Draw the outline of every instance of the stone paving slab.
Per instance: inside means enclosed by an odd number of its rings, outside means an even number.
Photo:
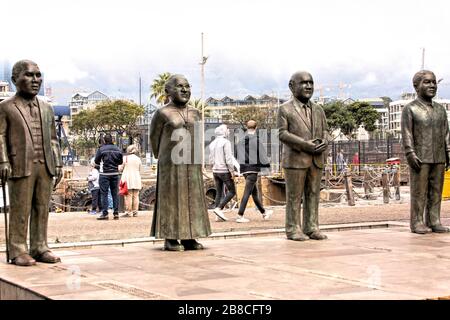
[[[6,264],[4,254],[0,255],[0,298],[28,297],[34,293],[52,299],[147,299],[151,300],[170,299],[178,300],[217,299],[235,300],[316,299],[424,299],[450,296],[450,250],[450,234],[435,234],[419,235],[410,233],[406,225],[393,228],[363,229],[328,233],[329,240],[300,242],[288,241],[281,235],[224,239],[202,239],[206,249],[201,251],[169,252],[161,251],[162,243],[146,242],[117,246],[54,250],[63,258],[63,263],[55,265],[39,264],[35,267],[21,268]],[[13,296],[12,291],[5,283],[26,288]]]

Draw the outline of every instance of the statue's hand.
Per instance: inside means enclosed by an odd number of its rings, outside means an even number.
[[[11,175],[11,167],[9,162],[5,162],[0,164],[0,177],[4,183],[5,182],[9,179],[9,178]]]
[[[305,143],[303,147],[301,148],[306,152],[312,154],[314,154],[316,151],[316,144],[312,142],[312,140],[308,141],[305,141]]]
[[[57,186],[61,180],[63,175],[62,167],[56,167],[55,170],[55,179],[54,188],[55,190]]]
[[[407,155],[406,154],[407,161],[409,165],[412,169],[416,171],[420,171],[421,165],[421,161],[414,152],[412,152]]]
[[[328,146],[328,144],[324,142],[320,143],[322,144],[316,145],[315,152],[313,153],[317,154],[320,154],[324,152]]]

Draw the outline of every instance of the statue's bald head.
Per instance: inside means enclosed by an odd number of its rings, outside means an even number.
[[[172,74],[168,79],[165,84],[165,90],[167,90],[175,85],[179,82],[184,81],[188,82],[185,76],[180,74]]]
[[[291,77],[289,83],[289,87],[294,97],[303,102],[303,103],[307,103],[312,96],[314,92],[314,83],[312,75],[308,72],[304,71],[296,71]]]
[[[13,82],[18,79],[19,76],[22,71],[26,70],[26,69],[29,65],[38,66],[36,62],[29,60],[25,59],[23,60],[17,61],[14,65],[12,69],[12,74]]]
[[[312,80],[312,76],[309,72],[305,71],[296,71],[291,77],[289,83],[293,82],[294,81],[298,81],[306,77],[310,77]]]
[[[190,85],[187,79],[183,75],[179,74],[175,74],[170,76],[165,85],[165,91],[167,95],[173,103],[180,106],[184,106],[189,101],[191,94],[191,90]]]

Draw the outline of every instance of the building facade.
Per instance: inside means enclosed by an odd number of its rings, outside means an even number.
[[[70,124],[72,120],[72,117],[78,113],[83,110],[87,110],[95,108],[97,104],[103,101],[109,100],[108,96],[99,91],[94,91],[90,93],[75,93],[72,97],[69,103],[70,111]]]
[[[248,95],[243,98],[231,98],[228,96],[223,97],[219,99],[211,97],[207,98],[205,102],[207,106],[205,109],[210,111],[210,118],[215,119],[220,121],[229,119],[229,116],[234,109],[241,107],[248,107],[271,108],[276,107],[285,102],[287,99],[281,99],[265,94],[259,97],[252,95]]]
[[[416,99],[416,93],[403,93],[400,100],[393,101],[389,103],[389,131],[396,137],[401,138],[401,114],[403,109],[405,105]],[[447,116],[450,124],[450,99],[435,99],[432,100],[444,106],[447,112]]]

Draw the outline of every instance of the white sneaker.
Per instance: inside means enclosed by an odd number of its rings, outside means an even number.
[[[213,210],[213,211],[216,215],[218,217],[223,221],[227,221],[228,220],[225,216],[223,210],[222,210],[218,207]]]
[[[273,213],[273,210],[265,210],[264,214],[262,215],[264,220],[269,220]]]
[[[250,221],[250,220],[242,216],[239,216],[236,220],[236,222],[241,223],[246,223]]]

